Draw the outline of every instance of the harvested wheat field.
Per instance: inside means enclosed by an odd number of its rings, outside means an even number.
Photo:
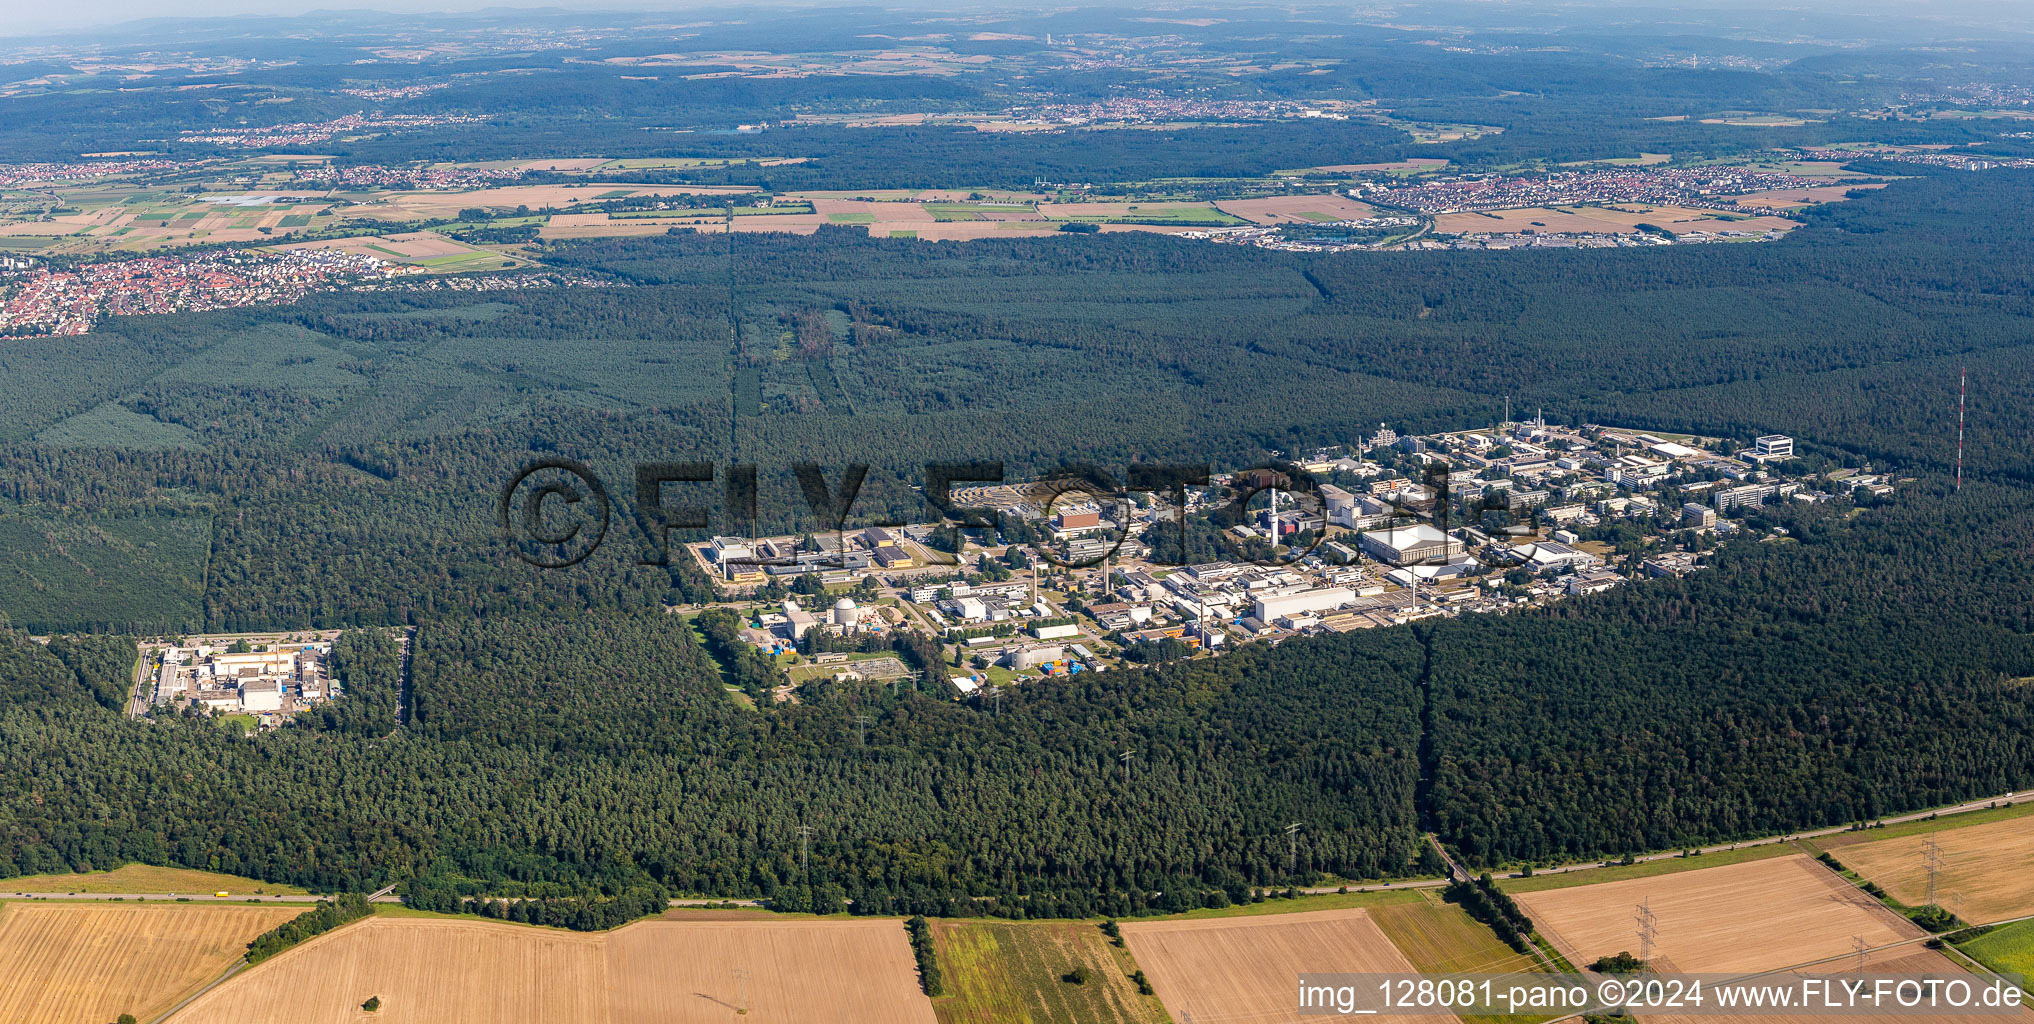
[[[1635,919],[1639,904],[1648,901],[1657,929],[1655,963],[1662,971],[1735,973],[1779,969],[1852,952],[1854,935],[1875,947],[1924,934],[1803,854],[1598,884],[1515,894],[1541,932],[1575,964],[1583,966],[1605,955],[1639,950]]]
[[[1883,887],[1899,902],[1917,906],[1927,899],[1923,849],[1932,834],[1938,845],[1942,862],[1938,877],[1938,902],[1956,909],[1967,922],[1983,924],[2034,913],[2034,815],[1979,825],[1864,843],[1835,850],[1834,855],[1846,866]]]
[[[1864,968],[1868,974],[1912,975],[1945,978],[1958,976],[1969,977],[1968,973],[1940,954],[1925,950],[1916,945],[1869,955]],[[1872,1019],[1860,1016],[1792,1015],[1737,1013],[1717,1013],[1697,1016],[1677,1015],[1647,1015],[1639,1019],[1644,1024],[1830,1024],[1837,1021],[1856,1021]],[[1902,1013],[1895,1019],[1903,1024],[1969,1024],[1974,1020],[1992,1021],[1996,1024],[2025,1024],[2028,1018],[2026,1013],[2000,1017],[1945,1013],[1911,1014]],[[1838,975],[1855,971],[1853,960],[1827,965],[1805,973]]]
[[[358,1007],[373,996],[382,1003],[372,1019],[381,1024],[679,1024],[741,1021],[745,1024],[858,1024],[871,1021],[934,1024],[934,1013],[920,989],[903,925],[896,920],[651,920],[599,935],[460,919],[378,916],[295,948],[219,986],[171,1018],[172,1024],[352,1024],[365,1018]]]
[[[1743,194],[1736,197],[1737,204],[1741,207],[1760,207],[1767,206],[1781,208],[1809,206],[1846,200],[1853,191],[1881,189],[1885,187],[1884,183],[1837,185],[1773,190]]]
[[[303,906],[213,906],[35,903],[0,905],[0,965],[5,965],[5,981],[0,983],[0,1021],[24,1024],[102,1024],[126,1012],[148,1021],[222,974],[245,953],[247,941],[306,910]]]
[[[1303,1021],[1297,1012],[1296,982],[1299,973],[1411,973],[1413,969],[1364,910],[1352,909],[1271,915],[1121,923],[1126,943],[1169,1013],[1178,1021],[1190,1013],[1195,1021]],[[1457,1024],[1454,1016],[1379,1017],[1373,1019]]]
[[[1341,195],[1322,194],[1318,195],[1296,195],[1220,201],[1215,205],[1222,211],[1260,225],[1288,223],[1319,223],[1346,220],[1362,220],[1375,212],[1372,207]]]

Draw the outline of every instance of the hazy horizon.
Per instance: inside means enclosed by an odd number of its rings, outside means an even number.
[[[295,17],[322,12],[459,15],[488,11],[566,11],[587,13],[680,12],[727,8],[725,2],[675,3],[652,0],[547,0],[541,3],[503,3],[498,0],[382,0],[357,4],[319,0],[92,0],[86,3],[19,10],[0,27],[0,38],[88,34],[133,23],[180,19],[216,20],[246,17]],[[1636,8],[1725,15],[1735,11],[1768,15],[1787,11],[1853,21],[1858,18],[1932,22],[1981,29],[2034,30],[2034,10],[2011,0],[1961,0],[1929,4],[1923,10],[1896,0],[1815,0],[1765,7],[1738,0],[1675,0]],[[1634,10],[1632,5],[1601,0],[1449,0],[1443,3],[1414,2],[1377,5],[1415,15],[1424,8],[1441,12],[1479,6],[1495,14],[1534,16]],[[922,8],[928,10],[997,9],[981,2],[909,2],[882,5],[891,8]],[[810,8],[862,6],[855,4],[787,0],[762,6]],[[1098,7],[1179,10],[1192,4],[1094,4]]]

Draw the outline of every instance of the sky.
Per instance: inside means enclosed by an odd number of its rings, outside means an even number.
[[[471,11],[492,8],[537,8],[610,11],[625,10],[679,11],[699,7],[727,7],[725,0],[543,0],[217,0],[72,0],[62,3],[39,3],[34,0],[0,0],[0,36],[24,36],[91,29],[139,19],[173,17],[227,17],[251,14],[293,16],[316,10],[368,9],[398,13]],[[1650,0],[1649,6],[1702,10],[1741,9],[1826,11],[1848,15],[1884,15],[1941,18],[1971,25],[1992,24],[2025,30],[2034,19],[2034,0],[1767,0]],[[1044,0],[876,0],[885,7],[980,7],[1043,8],[1057,5]],[[1489,0],[1513,10],[1542,6],[1555,9],[1615,5],[1625,0]],[[1156,4],[1143,0],[1087,0],[1091,6],[1193,6],[1193,0],[1171,0]],[[826,6],[830,0],[806,0],[796,6]],[[831,0],[844,5],[857,0]]]

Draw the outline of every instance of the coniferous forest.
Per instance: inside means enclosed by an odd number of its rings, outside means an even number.
[[[808,238],[686,236],[545,245],[545,259],[628,287],[498,294],[331,295],[285,309],[119,319],[94,335],[0,345],[0,747],[0,877],[145,862],[227,871],[334,892],[405,882],[418,903],[593,923],[667,893],[773,897],[786,907],[913,913],[1125,914],[1236,899],[1256,886],[1429,871],[1426,831],[1478,866],[1606,856],[1855,820],[2034,784],[2034,382],[2033,175],[1923,175],[1824,209],[1782,243],[1613,252],[1286,254],[1120,235],[934,246],[833,229]],[[1349,441],[1386,421],[1405,430],[1488,423],[1506,399],[1555,419],[1744,436],[1786,431],[1818,456],[1911,479],[1876,508],[1771,508],[1784,539],[1724,546],[1710,570],[1527,612],[1382,629],[1012,688],[997,707],[953,700],[922,646],[901,652],[922,674],[901,688],[814,687],[800,704],[746,706],[767,684],[711,624],[664,612],[703,593],[692,570],[641,564],[626,467],[644,459],[758,463],[766,529],[812,529],[789,463],[874,462],[857,516],[923,512],[918,466],[936,459],[1002,460],[1013,477],[1070,461],[1198,460],[1233,469],[1297,445]],[[349,696],[278,731],[246,739],[200,718],[123,716],[133,651],[121,635],[306,627],[350,628],[334,659]],[[587,564],[546,572],[514,560],[493,530],[495,492],[520,463],[555,453],[594,464],[616,490],[615,533]],[[1955,368],[1973,381],[1966,485],[1952,490]],[[53,429],[88,412],[122,432],[93,444]],[[414,630],[409,692],[388,626]],[[1294,878],[1282,826],[1304,821]]]

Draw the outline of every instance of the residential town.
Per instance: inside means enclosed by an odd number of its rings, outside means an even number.
[[[1194,121],[1257,120],[1289,118],[1323,118],[1346,121],[1348,115],[1340,109],[1349,105],[1340,101],[1325,104],[1285,100],[1226,100],[1158,95],[1145,96],[1123,96],[1085,103],[1052,103],[1034,107],[1012,107],[1009,112],[1014,117],[1046,123],[1073,125],[1101,123],[1156,123]]]
[[[296,146],[324,142],[338,136],[359,132],[411,131],[448,125],[480,123],[488,119],[482,116],[450,114],[376,114],[355,113],[325,121],[283,124],[254,128],[225,127],[187,130],[174,141],[256,149]]]
[[[306,182],[334,188],[459,190],[481,188],[522,178],[528,171],[522,166],[458,166],[442,165],[395,167],[373,164],[341,166],[322,164],[315,167],[296,169],[296,177]]]
[[[25,188],[49,184],[75,182],[134,174],[175,172],[194,165],[174,160],[150,158],[128,158],[61,163],[0,164],[0,189]]]
[[[164,313],[292,303],[313,292],[344,282],[395,277],[416,270],[363,254],[335,249],[293,249],[283,252],[232,250],[189,255],[155,256],[87,264],[71,269],[52,269],[44,265],[12,260],[0,268],[0,338],[78,335],[89,333],[104,316]]]
[[[1720,226],[1707,230],[1612,232],[1586,232],[1537,230],[1530,232],[1476,232],[1409,237],[1417,227],[1417,219],[1398,217],[1372,217],[1361,220],[1309,224],[1301,236],[1282,226],[1259,226],[1212,229],[1182,233],[1184,237],[1291,252],[1343,252],[1391,247],[1418,250],[1496,250],[1572,248],[1626,248],[1721,242],[1773,242],[1786,235],[1778,229],[1752,230]],[[1395,229],[1402,233],[1375,240],[1377,231]],[[1337,228],[1350,232],[1347,236],[1337,236]]]
[[[1891,162],[1916,164],[1960,170],[1979,171],[2003,168],[2034,168],[2034,159],[1976,156],[1935,148],[1918,150],[1896,147],[1833,150],[1817,149],[1804,150],[1804,156],[1809,159],[1854,161],[1866,156]]]
[[[1425,179],[1409,184],[1388,180],[1359,184],[1348,192],[1354,199],[1431,214],[1471,212],[1577,204],[1638,203],[1751,212],[1766,210],[1755,202],[1746,204],[1733,197],[1778,190],[1828,187],[1828,180],[1721,165],[1706,167],[1569,171],[1532,176],[1481,175]]]
[[[402,85],[375,85],[341,88],[338,92],[377,102],[414,98],[449,86],[451,82],[439,82]]]
[[[1286,469],[1223,475],[1187,492],[1184,522],[1218,536],[1229,557],[1178,566],[1159,556],[1182,521],[1181,510],[1160,494],[1098,494],[1061,482],[973,486],[956,490],[954,504],[986,515],[997,527],[975,531],[959,557],[946,551],[934,526],[871,527],[824,536],[718,537],[690,549],[697,566],[722,582],[726,601],[745,613],[745,639],[767,655],[796,663],[902,626],[938,637],[960,696],[1028,679],[1172,659],[1306,634],[1378,627],[1470,612],[1501,613],[1699,570],[1716,545],[1735,539],[1774,539],[1786,532],[1764,513],[1776,503],[1870,502],[1890,494],[1896,482],[1884,472],[1801,457],[1791,436],[1767,435],[1748,443],[1587,425],[1560,428],[1537,420],[1489,429],[1404,437],[1385,427],[1358,443],[1306,453]]]

